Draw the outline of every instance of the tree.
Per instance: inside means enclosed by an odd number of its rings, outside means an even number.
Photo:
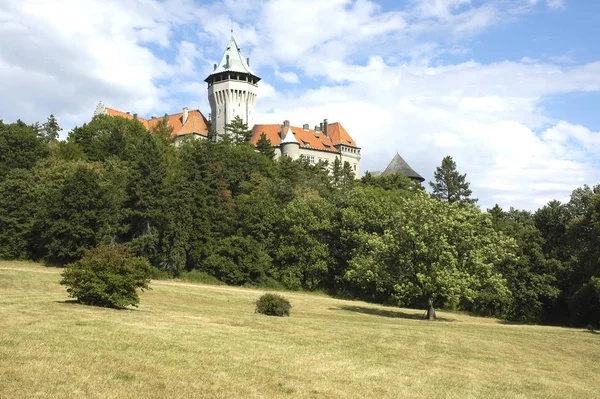
[[[254,284],[258,284],[265,280],[271,266],[271,259],[262,248],[261,244],[251,237],[230,236],[221,240],[213,254],[208,257],[203,263],[202,270],[216,277],[220,280],[233,285]]]
[[[470,183],[466,181],[466,174],[460,174],[456,169],[456,164],[451,156],[446,156],[442,161],[441,166],[436,168],[434,175],[435,182],[431,181],[429,183],[433,190],[433,196],[449,203],[453,203],[455,202],[473,204],[477,202],[478,199],[470,198],[472,192],[469,188]]]
[[[252,136],[252,130],[248,130],[248,126],[237,114],[234,119],[229,123],[225,125],[225,130],[231,139],[233,143],[237,145],[249,142]]]
[[[0,183],[0,259],[25,259],[29,257],[29,248],[31,237],[31,229],[34,221],[35,207],[34,182],[31,172],[24,169],[11,169]]]
[[[371,173],[367,172],[360,181],[363,185],[382,188],[385,190],[396,190],[410,192],[420,191],[424,190],[423,186],[419,183],[415,182],[408,177],[400,173],[384,174],[375,177],[371,175]]]
[[[10,124],[5,124],[0,120],[0,179],[13,168],[31,169],[40,159],[45,158],[48,154],[48,148],[37,137],[33,128],[21,122]]]
[[[59,125],[55,117],[51,114],[47,121],[43,124],[41,129],[39,132],[40,140],[46,144],[57,141],[60,133],[63,129]]]
[[[431,320],[436,318],[435,307],[440,305],[454,310],[463,301],[472,302],[481,290],[492,290],[499,296],[510,297],[505,279],[495,269],[495,263],[514,260],[515,241],[493,230],[489,217],[473,207],[464,207],[435,200],[423,194],[418,194],[400,199],[400,209],[392,215],[394,219],[389,229],[384,230],[382,234],[370,234],[366,232],[357,236],[359,244],[349,263],[346,278],[360,287],[374,287],[381,296],[400,305],[427,306],[427,316]]]
[[[151,133],[156,136],[162,140],[166,143],[169,143],[173,141],[172,134],[174,130],[173,126],[169,126],[168,120],[168,116],[166,113],[165,116],[154,125],[150,130]]]
[[[583,325],[590,323],[594,325],[600,322],[600,274],[600,193],[591,195],[582,211],[582,215],[574,218],[567,230],[572,258],[568,264],[568,272],[565,277],[567,296],[571,321],[576,324]]]
[[[53,263],[62,264],[72,262],[80,258],[87,249],[95,247],[102,241],[109,242],[121,231],[122,219],[122,204],[125,199],[122,174],[118,168],[111,170],[100,164],[80,161],[72,162],[50,160],[39,165],[34,169],[36,208],[32,232],[34,255],[38,258],[43,258]]]
[[[262,133],[261,133],[260,137],[256,144],[256,150],[265,156],[270,159],[274,159],[275,155],[275,151],[270,140],[269,140],[264,132]]]
[[[332,221],[334,210],[334,205],[322,198],[315,192],[307,192],[299,195],[290,202],[285,209],[277,229],[274,259],[275,257],[277,279],[289,288],[296,289],[300,288],[313,289],[319,288],[326,280],[331,261],[329,247],[329,243],[332,231]]]
[[[63,272],[60,284],[68,287],[67,291],[71,297],[76,298],[78,302],[89,305],[122,309],[130,305],[137,306],[139,302],[139,296],[137,290],[144,290],[149,289],[150,275],[152,270],[150,265],[146,259],[134,256],[128,247],[120,245],[103,246],[87,251],[81,260],[67,266]]]
[[[498,301],[491,293],[484,292],[475,301],[473,310],[481,314],[506,318],[523,322],[538,322],[543,319],[545,307],[556,299],[560,293],[557,281],[557,276],[562,269],[562,265],[558,260],[548,257],[543,250],[544,240],[540,231],[536,228],[533,215],[529,212],[516,210],[512,208],[506,213],[497,205],[487,212],[491,215],[495,229],[512,238],[519,244],[516,250],[516,259],[509,262],[497,262],[496,267],[506,279],[512,295],[510,303]]]

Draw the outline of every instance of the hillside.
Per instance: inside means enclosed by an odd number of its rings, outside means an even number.
[[[262,292],[257,290],[153,280],[152,290],[142,294],[140,308],[124,311],[89,307],[70,302],[63,287],[58,284],[60,270],[23,262],[0,262],[0,398],[41,397],[155,398],[174,397],[246,398],[259,397],[356,398],[364,397],[525,398],[592,397],[600,391],[600,335],[579,329],[505,324],[501,321],[440,312],[440,322],[421,321],[422,311],[378,306],[356,301],[346,301],[304,293],[285,293],[294,305],[291,318],[271,318],[254,313],[254,302]]]

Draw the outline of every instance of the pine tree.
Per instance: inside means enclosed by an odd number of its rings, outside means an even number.
[[[270,140],[269,140],[264,132],[260,134],[260,139],[257,141],[256,146],[257,151],[264,155],[270,159],[273,159],[275,155],[275,151]]]
[[[39,134],[41,141],[47,144],[58,140],[59,132],[63,130],[59,125],[56,119],[52,113],[47,121],[43,124],[41,129],[38,134]]]
[[[446,156],[442,161],[441,166],[436,168],[434,174],[435,182],[431,181],[429,183],[433,190],[433,196],[449,203],[459,202],[473,204],[479,200],[470,197],[472,192],[469,188],[470,183],[466,181],[466,174],[461,174],[457,171],[455,162],[451,156]]]
[[[166,142],[172,142],[173,126],[169,126],[168,120],[168,116],[166,113],[163,118],[154,126],[151,129],[151,133],[155,135]]]
[[[226,132],[230,135],[231,139],[234,144],[241,144],[249,142],[252,136],[252,131],[248,129],[248,125],[237,115],[231,122],[225,125]]]

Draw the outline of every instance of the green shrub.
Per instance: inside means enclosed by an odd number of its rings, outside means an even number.
[[[192,282],[199,283],[214,285],[227,285],[215,277],[205,272],[194,269],[194,270],[187,272],[183,272],[177,277],[181,280]]]
[[[151,274],[150,272],[149,278],[155,280],[168,280],[173,278],[172,274],[165,270],[159,269],[155,267],[151,267]]]
[[[148,285],[152,269],[148,261],[144,258],[134,256],[128,247],[121,245],[103,246],[86,251],[82,259],[67,266],[63,272],[60,284],[67,286],[67,291],[71,297],[76,298],[78,302],[90,305],[122,309],[130,305],[137,306],[139,299],[137,289],[149,289]]]
[[[290,302],[283,297],[276,294],[267,293],[262,295],[256,303],[256,312],[267,315],[272,316],[289,316],[291,306]]]

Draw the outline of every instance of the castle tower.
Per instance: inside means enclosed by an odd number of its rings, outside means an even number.
[[[257,84],[260,79],[250,68],[250,60],[244,58],[233,36],[232,35],[219,63],[214,65],[214,70],[205,80],[208,84],[208,94],[211,111],[211,120],[212,126],[219,136],[225,134],[225,126],[238,116],[247,124],[250,130],[254,125],[254,118],[257,96]]]
[[[290,126],[289,121],[285,120],[282,127],[281,134],[282,138],[281,143],[281,147],[282,155],[286,155],[295,160],[299,158],[300,154],[300,144]]]

